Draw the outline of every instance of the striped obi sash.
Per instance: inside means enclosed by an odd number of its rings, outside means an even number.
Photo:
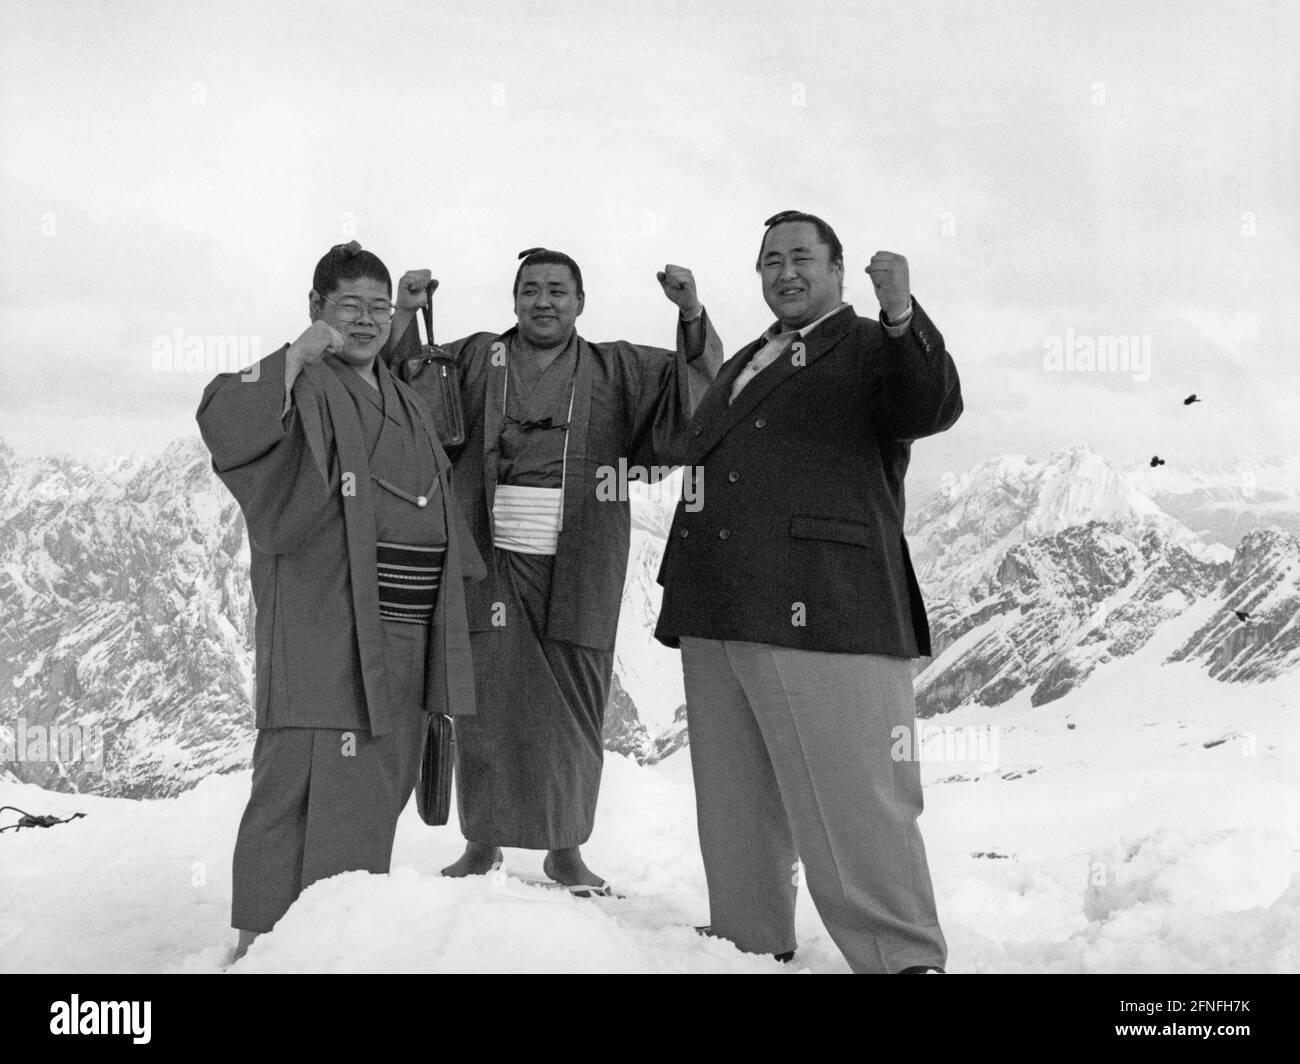
[[[380,616],[382,620],[429,625],[432,618],[443,569],[445,548],[378,542],[377,549]]]
[[[503,484],[497,484],[492,512],[494,545],[500,549],[535,555],[555,555],[557,551],[563,504],[563,492],[561,488],[543,488]]]

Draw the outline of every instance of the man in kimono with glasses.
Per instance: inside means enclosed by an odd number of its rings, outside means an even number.
[[[571,257],[558,251],[536,248],[522,253],[513,288],[516,325],[502,333],[481,332],[443,347],[456,357],[468,439],[455,454],[453,485],[489,575],[466,589],[477,687],[477,715],[457,722],[457,793],[466,852],[444,875],[482,874],[500,865],[502,847],[546,850],[545,874],[580,897],[607,895],[610,886],[586,866],[580,850],[592,832],[603,761],[602,731],[630,541],[630,508],[624,490],[613,500],[599,490],[623,459],[629,467],[664,465],[721,364],[723,349],[698,298],[690,270],[669,264],[658,276],[664,295],[679,308],[676,351],[618,341],[592,344],[575,330],[586,301],[581,270]],[[432,281],[429,270],[407,272],[399,283],[390,360],[395,366],[420,353],[413,321]]]
[[[414,787],[429,713],[473,714],[475,703],[462,579],[483,571],[449,488],[449,465],[418,396],[390,374],[379,354],[388,337],[392,312],[390,275],[381,260],[354,243],[335,247],[317,263],[308,305],[310,325],[302,334],[243,374],[221,374],[206,388],[196,416],[216,472],[237,500],[247,523],[256,618],[256,725],[252,789],[239,829],[233,860],[232,924],[240,933],[236,959],[258,934],[271,930],[302,890],[317,880],[346,871],[388,872],[396,822]]]

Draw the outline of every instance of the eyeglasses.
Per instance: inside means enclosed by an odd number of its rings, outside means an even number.
[[[367,312],[372,320],[380,325],[391,320],[395,308],[393,303],[378,303],[366,304],[353,300],[345,300],[341,302],[336,302],[322,295],[324,301],[336,307],[339,319],[345,322],[354,322],[360,319],[363,313]]]

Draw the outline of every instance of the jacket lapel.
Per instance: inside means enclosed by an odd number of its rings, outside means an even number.
[[[561,536],[569,529],[580,527],[583,502],[586,497],[586,455],[595,359],[589,344],[579,336],[577,340],[576,362],[573,381],[572,410],[566,431]]]
[[[303,374],[321,396],[333,433],[340,472],[354,474],[353,491],[341,491],[356,634],[370,730],[376,736],[389,731],[389,706],[380,629],[373,491],[360,422],[348,390],[330,368],[316,364],[303,367]],[[303,423],[310,436],[321,430],[321,418],[312,418],[313,424]]]
[[[579,524],[584,493],[585,461],[595,363],[595,357],[588,343],[578,336],[573,386],[572,407],[566,442],[566,472],[563,505],[562,530]],[[489,518],[493,511],[499,464],[499,442],[505,419],[504,395],[507,380],[510,342],[517,331],[516,327],[497,337],[490,346],[485,391],[483,458],[483,478]]]
[[[504,424],[504,393],[508,371],[508,351],[511,337],[517,330],[513,328],[499,336],[490,344],[485,387],[483,457],[483,477],[489,521],[493,512],[499,460],[499,442]],[[491,529],[493,541],[495,543],[495,529]]]
[[[691,420],[685,451],[684,464],[692,465],[705,453],[702,449],[706,443],[709,448],[716,442],[711,430],[719,425],[727,413],[727,402],[736,379],[754,354],[766,342],[762,337],[743,348],[724,363],[713,383],[705,393]]]
[[[420,425],[435,457],[447,542],[443,575],[435,607],[431,638],[427,644],[426,663],[425,708],[427,712],[461,716],[474,715],[476,711],[475,692],[464,580],[480,580],[486,573],[449,482],[451,464],[419,406],[401,397],[412,423]]]
[[[797,339],[789,351],[779,357],[749,382],[732,403],[728,403],[735,380],[751,356],[767,342],[763,337],[746,347],[725,366],[697,412],[696,424],[702,431],[689,451],[687,464],[695,465],[733,428],[744,421],[770,393],[830,351],[847,335],[856,316],[851,305],[847,305],[803,339]],[[803,344],[800,360],[794,358]]]
[[[486,570],[460,506],[454,502],[454,494],[450,493],[451,460],[446,454],[418,393],[407,393],[393,389],[407,411],[408,420],[414,425],[418,424],[432,448],[438,472],[439,490],[444,493],[443,503],[448,539],[457,538],[461,573],[464,579],[476,581],[484,578]]]

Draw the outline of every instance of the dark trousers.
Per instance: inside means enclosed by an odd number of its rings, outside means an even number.
[[[260,730],[254,749],[252,790],[238,832],[233,862],[232,925],[239,930],[269,932],[303,890],[316,881],[347,871],[388,872],[396,824],[418,780],[420,755],[428,718],[422,709],[426,629],[416,625],[386,622],[383,626],[389,687],[400,706],[391,732],[378,738],[361,729],[352,733],[334,729],[284,728]]]

